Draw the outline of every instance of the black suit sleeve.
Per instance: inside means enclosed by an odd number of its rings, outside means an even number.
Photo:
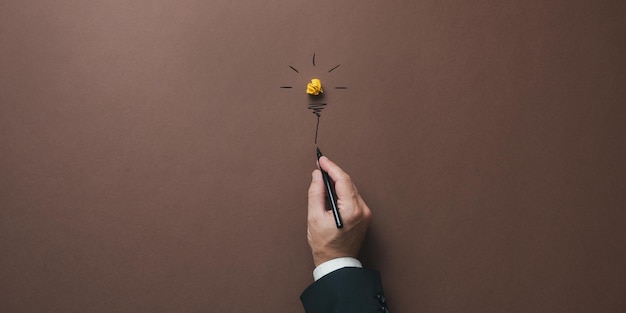
[[[300,298],[306,312],[309,313],[360,313],[379,312],[388,313],[386,302],[379,273],[377,271],[359,268],[346,267],[332,272],[324,276],[305,289]]]

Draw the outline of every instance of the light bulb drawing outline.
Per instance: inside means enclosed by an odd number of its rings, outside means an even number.
[[[309,104],[307,107],[317,118],[316,122],[315,137],[315,145],[318,141],[318,133],[321,113],[328,104],[325,102],[314,102]],[[310,95],[311,99],[315,99],[317,98],[321,99],[323,96],[323,91],[318,95]],[[338,64],[328,70],[327,73],[331,73],[337,69],[342,65]],[[297,74],[300,74],[300,71],[295,67],[289,64],[289,68]],[[313,53],[312,62],[313,67],[316,67],[316,55],[317,54]],[[339,90],[345,90],[348,88],[345,86],[335,86],[334,89]],[[280,88],[285,89],[292,89],[295,87],[288,85],[280,86]]]

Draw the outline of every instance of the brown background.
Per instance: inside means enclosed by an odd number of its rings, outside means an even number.
[[[366,266],[380,269],[392,312],[616,312],[626,310],[625,155],[626,6],[623,1],[202,1],[3,1],[0,11],[0,312],[302,312],[298,294],[311,282],[313,267],[305,237],[306,193],[315,158],[313,144],[315,117],[306,107],[309,101],[303,90],[308,79],[319,76],[326,87],[328,107],[321,113],[320,149],[350,172],[375,215],[361,258]],[[340,62],[341,67],[329,74],[325,72]],[[316,52],[316,68],[310,63]]]

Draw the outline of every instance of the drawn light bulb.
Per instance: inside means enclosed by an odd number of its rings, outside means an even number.
[[[306,88],[306,93],[309,94],[311,99],[316,100],[308,105],[308,109],[312,111],[317,117],[315,134],[315,144],[317,144],[319,125],[321,114],[327,103],[320,101],[323,98],[324,90],[323,91],[321,80],[317,78],[312,78],[310,82],[307,83]],[[293,66],[289,65],[289,68],[298,74],[301,72]],[[332,72],[341,66],[338,64],[330,69],[328,73]],[[312,61],[313,67],[316,67],[315,53],[314,52]],[[292,89],[294,86],[281,86],[280,88],[288,89]],[[333,89],[347,89],[347,87],[343,86],[338,86]]]

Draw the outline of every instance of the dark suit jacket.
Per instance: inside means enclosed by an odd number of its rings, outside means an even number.
[[[300,298],[307,313],[376,313],[380,312],[387,313],[388,311],[379,273],[377,271],[359,268],[346,267],[332,272],[324,276],[305,289]]]

